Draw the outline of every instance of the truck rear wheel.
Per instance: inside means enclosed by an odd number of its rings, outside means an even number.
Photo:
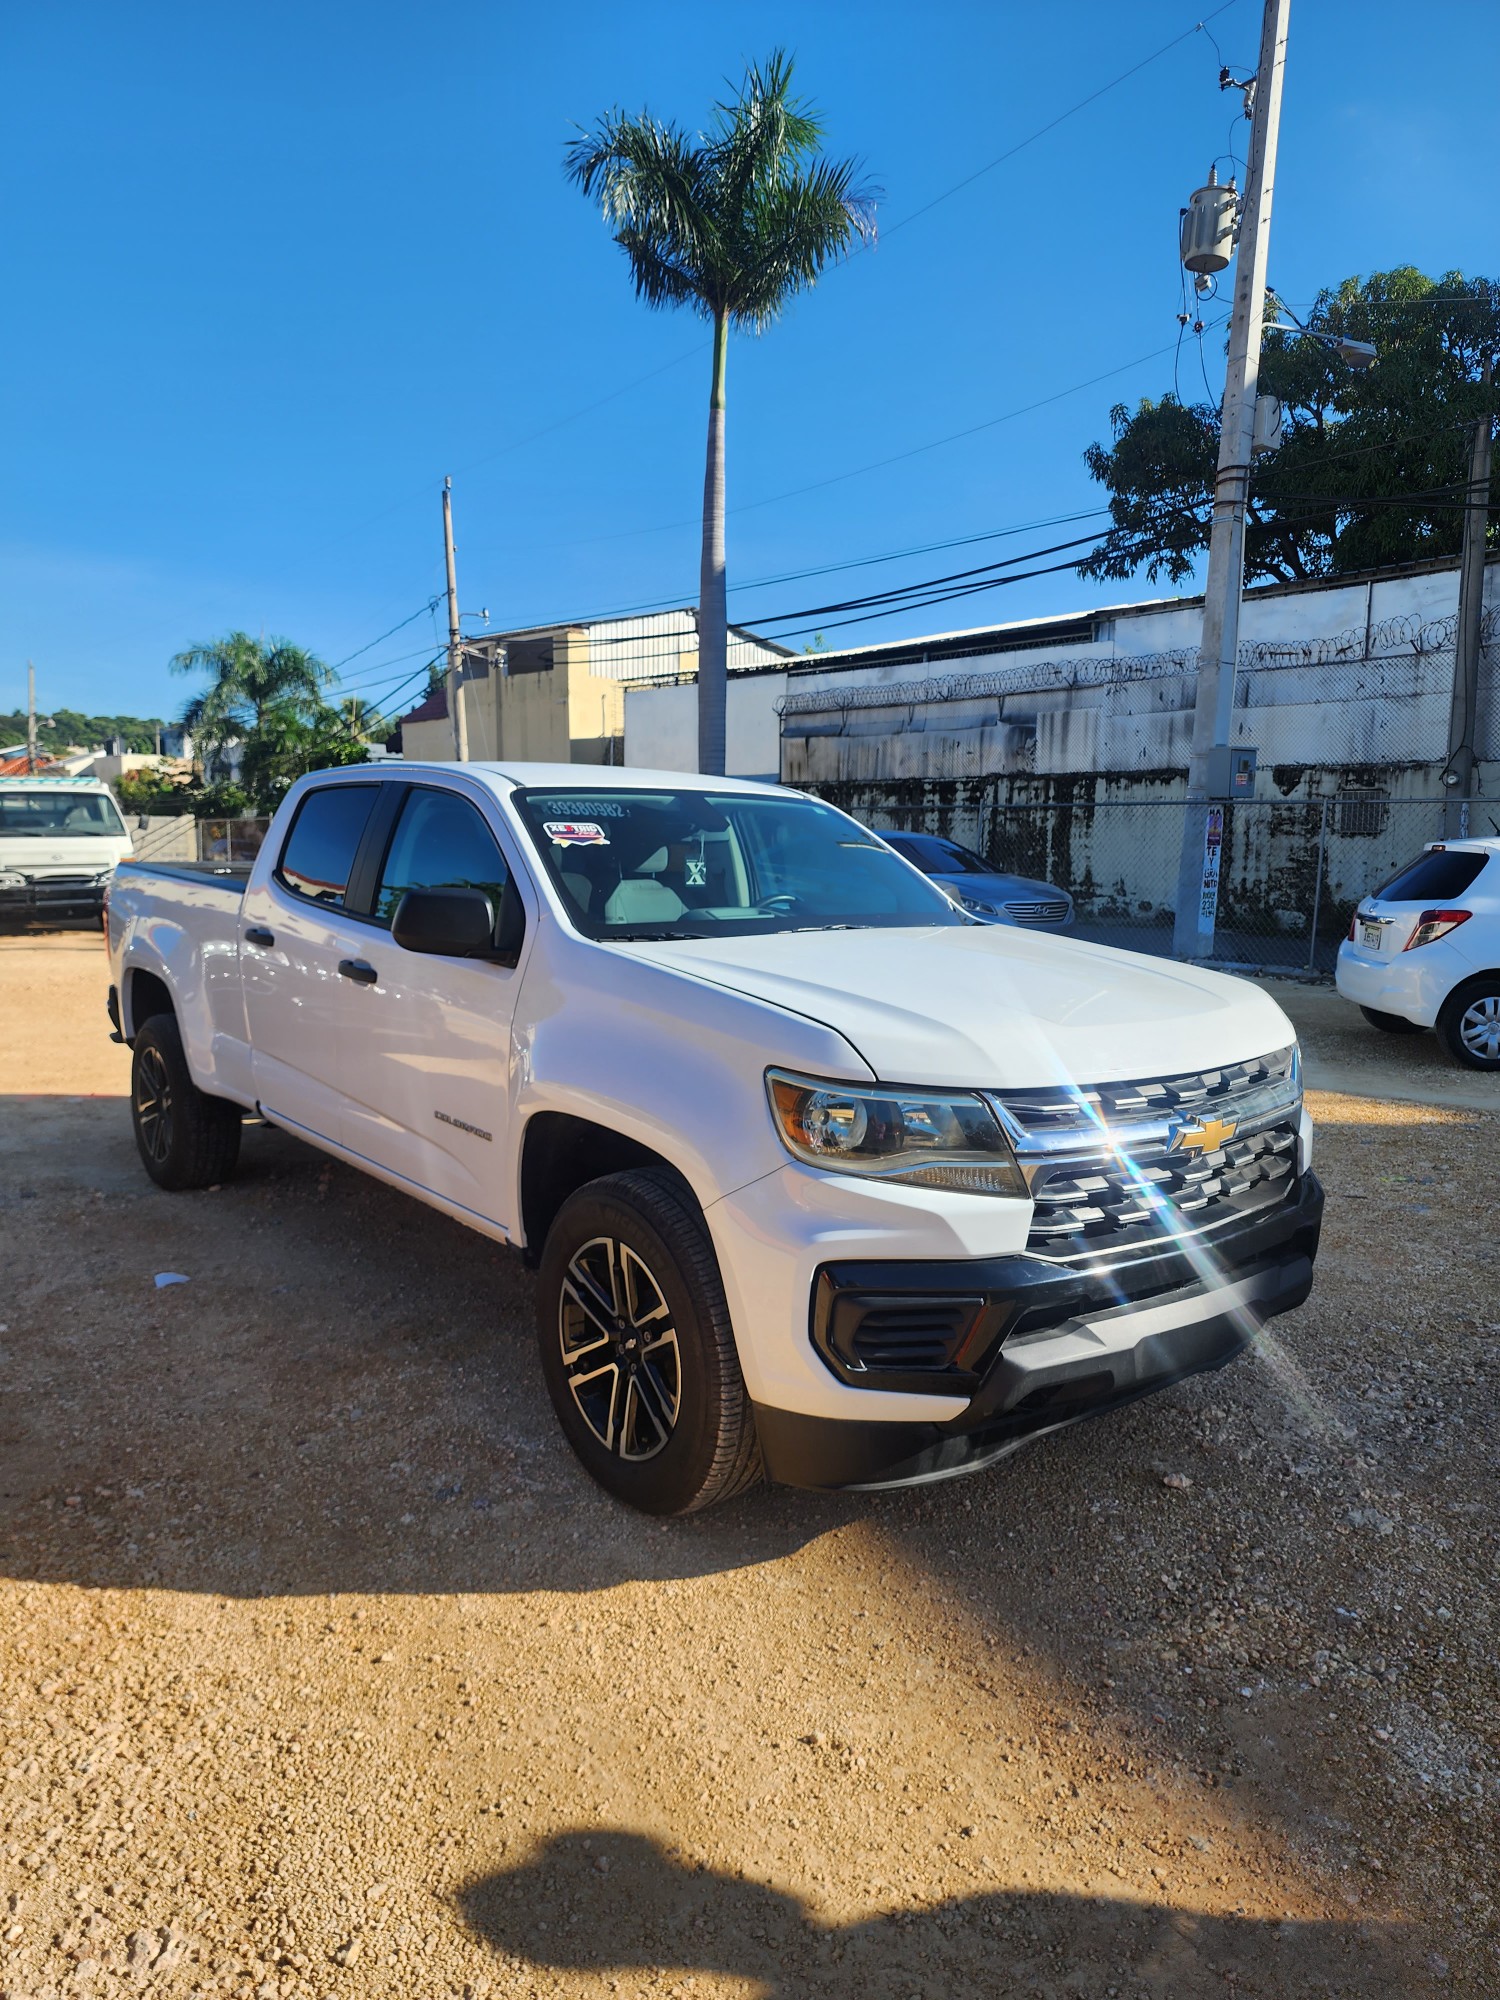
[[[170,1013],[151,1016],[134,1036],[131,1099],[132,1121],[138,1150],[148,1175],[160,1187],[173,1191],[204,1188],[227,1180],[234,1172],[240,1148],[242,1113],[239,1106],[200,1091],[192,1081],[176,1020]]]
[[[590,1182],[564,1202],[546,1237],[538,1283],[538,1331],[544,1375],[558,1420],[585,1469],[612,1494],[644,1512],[679,1516],[728,1500],[761,1477],[760,1454],[717,1264],[704,1224],[684,1190],[665,1172],[640,1168]]]
[[[1477,977],[1458,987],[1449,997],[1438,1015],[1437,1032],[1455,1061],[1472,1068],[1491,1071],[1500,1070],[1500,974],[1492,973]]]

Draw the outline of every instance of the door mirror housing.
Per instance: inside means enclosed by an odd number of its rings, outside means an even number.
[[[498,926],[491,896],[474,888],[411,888],[404,893],[393,917],[391,935],[402,949],[416,953],[455,957],[477,957],[514,966],[524,934],[524,909],[511,885],[503,893]]]

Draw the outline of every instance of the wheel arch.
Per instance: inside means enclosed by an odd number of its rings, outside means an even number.
[[[646,1168],[665,1172],[701,1215],[701,1204],[689,1181],[670,1160],[644,1143],[607,1126],[567,1112],[538,1111],[528,1120],[523,1134],[519,1178],[519,1203],[523,1256],[529,1267],[537,1265],[551,1223],[568,1197],[590,1182],[618,1172]]]
[[[149,1018],[161,1014],[176,1015],[176,1005],[170,986],[161,975],[145,967],[128,967],[123,980],[122,1007],[124,1018],[123,1032],[128,1043],[132,1043],[136,1034]]]

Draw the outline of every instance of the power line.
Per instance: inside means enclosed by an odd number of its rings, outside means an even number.
[[[1222,4],[1161,47],[1075,103],[995,157],[896,222],[881,235],[885,240],[1026,149],[1084,109],[1115,89],[1205,28],[1206,22],[1229,10],[1239,0],[1224,0]]]
[[[893,465],[1018,419],[1174,351],[1171,342],[1018,408],[899,452],[804,485],[727,509],[729,516],[759,510]],[[637,537],[697,524],[698,516],[585,538],[574,538],[564,543],[532,545],[532,552],[551,547],[576,547]],[[1224,323],[1222,318],[1208,324],[1211,331]]]
[[[1036,530],[1091,519],[1108,512],[1105,504],[1094,508],[1041,518],[1001,529],[980,532],[776,574],[729,583],[732,594],[849,570],[906,560],[916,556],[982,543]],[[691,594],[580,613],[572,620],[531,619],[518,623],[514,630],[535,630],[571,622],[593,624],[682,610],[692,612]],[[629,639],[604,642],[613,644],[629,643]],[[753,622],[740,617],[735,623]]]
[[[359,648],[329,669],[332,674],[337,675],[343,667],[417,620],[421,616],[431,611],[439,599],[434,598],[427,601],[423,606],[377,637]]]

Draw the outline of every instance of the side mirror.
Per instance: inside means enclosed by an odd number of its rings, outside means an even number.
[[[416,953],[457,957],[487,955],[494,949],[495,913],[490,897],[480,890],[468,888],[414,888],[404,892],[392,921],[392,937],[401,948]]]
[[[516,965],[525,933],[525,908],[513,884],[508,884],[501,896],[498,926],[491,896],[473,888],[413,888],[404,893],[393,917],[392,937],[399,946],[415,953],[459,957],[479,957],[512,966]]]

